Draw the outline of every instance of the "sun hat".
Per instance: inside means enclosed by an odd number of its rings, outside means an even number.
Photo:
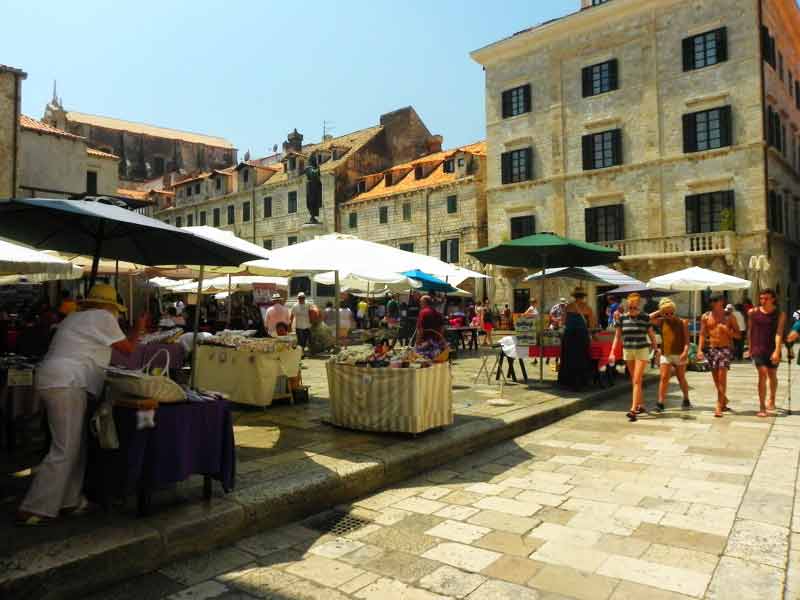
[[[100,283],[93,286],[85,299],[80,301],[79,305],[86,308],[110,306],[121,312],[126,312],[127,309],[122,305],[117,303],[117,291],[113,286]]]
[[[562,304],[567,304],[567,299],[565,297],[561,297],[559,300],[559,303]]]
[[[271,298],[272,298],[273,301],[277,300],[281,300],[282,298],[280,294],[280,293],[275,292],[277,293],[273,293]]]
[[[659,302],[659,310],[670,308],[674,310],[676,309],[676,305],[672,299],[668,297],[663,297]]]
[[[297,298],[304,298],[306,297],[305,293],[301,291],[297,294]]]
[[[574,297],[583,296],[587,296],[586,292],[582,287],[578,286],[577,288],[576,286],[572,292],[572,296]]]

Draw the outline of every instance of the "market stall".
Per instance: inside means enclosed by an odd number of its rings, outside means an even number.
[[[125,354],[115,349],[112,352],[111,365],[132,369],[140,369],[150,362],[152,367],[163,368],[168,365],[172,369],[179,369],[183,366],[186,352],[184,347],[179,341],[184,332],[180,327],[168,330],[141,335],[133,352],[129,354]]]
[[[266,407],[271,405],[275,399],[292,399],[292,390],[298,385],[302,348],[296,347],[294,338],[255,338],[233,333],[223,333],[201,341],[197,348],[196,373],[195,383],[198,389],[220,393],[237,403]]]

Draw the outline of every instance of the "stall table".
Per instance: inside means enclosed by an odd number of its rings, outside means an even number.
[[[453,423],[451,372],[449,363],[437,363],[425,368],[370,368],[337,363],[330,361],[326,364],[331,410],[331,423],[345,428],[368,431],[410,433],[415,434]]]
[[[274,352],[257,352],[242,348],[236,348],[208,345],[198,345],[197,352],[195,383],[198,389],[221,393],[227,396],[232,402],[265,407],[271,405],[275,398],[292,398],[287,379],[297,377],[300,372],[301,348],[289,348]]]
[[[212,479],[219,481],[226,493],[234,488],[236,463],[232,416],[228,402],[221,399],[212,400],[162,404],[155,410],[155,428],[137,429],[137,407],[115,405],[113,410],[119,441],[119,448],[115,450],[100,449],[93,437],[90,446],[87,468],[87,489],[92,498],[107,507],[112,498],[123,498],[137,493],[137,511],[140,516],[148,514],[154,490],[186,480],[192,475],[204,475],[204,498],[210,499]],[[125,398],[118,395],[117,402]]]

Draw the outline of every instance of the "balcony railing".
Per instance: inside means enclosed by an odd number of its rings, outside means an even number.
[[[601,244],[619,251],[623,260],[642,259],[661,257],[677,257],[689,255],[723,255],[734,251],[735,233],[728,231],[687,235],[642,239],[632,239],[608,242],[602,242]]]

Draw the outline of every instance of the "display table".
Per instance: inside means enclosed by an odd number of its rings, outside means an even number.
[[[111,365],[136,370],[140,369],[157,353],[162,350],[166,350],[169,354],[170,358],[170,369],[181,369],[184,363],[185,354],[183,346],[179,344],[166,344],[155,343],[151,344],[138,344],[132,353],[128,354],[123,353],[115,349],[112,349]],[[163,355],[154,360],[151,367],[162,368],[167,364]]]
[[[212,478],[220,482],[227,493],[233,489],[235,481],[235,452],[232,417],[228,402],[224,400],[208,400],[159,405],[155,412],[155,428],[137,429],[137,409],[115,406],[113,411],[119,439],[119,450],[101,450],[92,435],[87,466],[87,491],[92,499],[106,506],[112,498],[122,498],[135,493],[138,497],[138,512],[140,516],[148,513],[152,491],[182,481],[193,475],[205,475],[204,496],[210,499]]]
[[[451,373],[449,363],[439,363],[426,368],[380,368],[358,367],[329,361],[326,365],[331,408],[331,424],[352,429],[383,432],[419,433],[435,428],[453,424]]]
[[[258,406],[270,406],[276,397],[289,397],[287,382],[286,378],[299,376],[302,348],[286,349],[270,353],[208,345],[198,345],[197,352],[195,383],[198,389],[225,394],[232,402]]]

